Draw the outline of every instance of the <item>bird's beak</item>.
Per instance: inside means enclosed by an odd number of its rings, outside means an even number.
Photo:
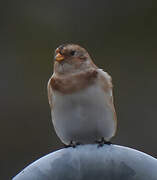
[[[55,57],[55,60],[60,61],[64,60],[64,56],[58,52]]]
[[[60,49],[58,47],[55,52],[56,52],[55,60],[60,61],[64,60],[64,54],[63,56],[60,52]]]

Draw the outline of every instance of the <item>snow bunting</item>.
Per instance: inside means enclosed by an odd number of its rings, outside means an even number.
[[[75,44],[63,44],[57,48],[55,52],[54,63],[54,72],[48,83],[48,97],[51,110],[52,117],[52,121],[56,132],[58,136],[65,145],[69,145],[74,143],[91,144],[97,141],[102,140],[108,142],[115,134],[117,127],[117,122],[115,110],[113,102],[112,87],[112,82],[111,78],[107,73],[97,67],[93,62],[91,58],[86,50],[80,46]]]

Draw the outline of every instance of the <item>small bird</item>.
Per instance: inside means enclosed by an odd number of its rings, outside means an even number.
[[[87,51],[82,47],[76,44],[64,44],[55,49],[54,66],[54,72],[51,78],[49,79],[47,89],[48,87],[48,98],[50,106],[53,124],[56,132],[58,136],[65,145],[73,145],[78,143],[85,144],[92,144],[96,142],[103,143],[108,143],[115,134],[117,127],[117,121],[116,114],[113,102],[112,87],[112,82],[111,78],[107,73],[97,67],[93,62]]]

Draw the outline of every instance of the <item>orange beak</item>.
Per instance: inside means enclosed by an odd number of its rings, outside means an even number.
[[[55,58],[57,61],[61,61],[64,60],[64,56],[59,53],[58,52],[56,56],[55,57]]]
[[[59,49],[57,47],[56,52],[55,60],[60,61],[64,60],[64,56],[61,54]]]

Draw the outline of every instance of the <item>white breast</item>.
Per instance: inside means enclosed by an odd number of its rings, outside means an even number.
[[[109,100],[102,89],[97,85],[92,85],[90,87],[78,92],[71,94],[63,95],[55,91],[53,94],[53,105],[52,118],[53,122],[56,132],[59,137],[63,142],[63,143],[68,144],[72,140],[77,142],[86,143],[94,143],[94,141],[100,139],[98,138],[104,137],[107,141],[114,135],[116,126],[114,119],[114,113],[111,108],[109,104]]]

